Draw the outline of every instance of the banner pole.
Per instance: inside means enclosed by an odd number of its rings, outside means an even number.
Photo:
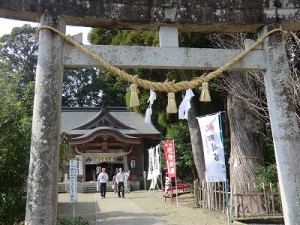
[[[176,158],[176,152],[174,140],[172,140],[174,148],[174,152],[175,162],[175,185],[176,189],[175,187],[176,193],[176,203],[178,207],[178,196],[177,181],[177,173]]]
[[[73,223],[75,220],[75,202],[73,202],[72,205],[73,206],[72,209]]]
[[[161,154],[161,150],[160,145],[156,145],[158,146],[159,158],[159,168],[160,172],[159,170],[160,178],[161,186],[161,190],[162,198],[164,193],[163,190],[164,188],[162,176],[163,175],[162,166],[161,167],[162,163]]]
[[[225,171],[226,175],[225,188],[226,203],[227,215],[227,221],[229,225],[230,225],[230,211],[229,202],[229,198],[228,194],[229,190],[228,190],[229,188],[227,176],[226,164],[225,166]],[[222,126],[222,121],[221,112],[217,113],[219,114],[219,124],[220,128],[221,138],[223,145],[224,148],[224,142]]]
[[[175,176],[175,180],[176,194],[176,203],[178,207],[178,194],[177,183],[177,179]]]
[[[152,180],[151,184],[153,184],[152,189],[153,187],[152,191],[154,194],[156,186],[155,181],[155,150],[156,149],[152,148],[153,149],[152,160],[152,169],[153,167],[152,176]]]

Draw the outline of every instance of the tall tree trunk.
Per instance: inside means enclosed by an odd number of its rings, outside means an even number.
[[[196,118],[199,115],[197,111],[197,104],[193,101],[196,101],[192,99],[191,102],[191,109],[189,110],[188,117],[188,124],[190,133],[190,137],[192,148],[193,156],[195,165],[198,175],[198,177],[200,181],[204,179],[205,177],[205,165],[203,149],[201,135],[199,126],[198,122]]]
[[[263,139],[262,141],[263,124],[251,111],[251,110],[243,99],[236,97],[234,94],[230,93],[227,100],[228,117],[230,125],[231,135],[231,151],[229,163],[230,163],[230,171],[231,193],[244,193],[248,188],[253,189],[255,184],[257,183],[257,174],[255,171],[255,164],[263,164],[264,161],[263,156]],[[245,74],[232,73],[230,76],[230,84],[234,91],[239,91],[244,90],[248,87],[244,84],[245,78]],[[253,213],[257,212],[257,198],[244,198],[242,202],[238,202],[238,208],[246,213],[249,212]]]

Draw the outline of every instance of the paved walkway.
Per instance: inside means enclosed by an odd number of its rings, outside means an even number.
[[[101,199],[99,193],[92,193],[86,194],[82,193],[78,193],[78,201],[75,206],[75,216],[81,216],[87,218],[91,221],[96,221],[91,223],[91,225],[136,225],[164,225],[164,223],[160,222],[152,215],[148,213],[140,207],[127,198],[118,198],[116,194],[112,192],[108,192],[105,199]],[[58,213],[58,217],[72,217],[73,213],[73,207],[69,200],[69,193],[64,194],[59,194]]]

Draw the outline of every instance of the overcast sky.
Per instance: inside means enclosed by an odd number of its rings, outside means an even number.
[[[10,34],[12,29],[15,27],[21,27],[25,24],[29,24],[33,27],[38,27],[38,23],[32,23],[24,21],[14,20],[0,18],[0,36],[2,36],[5,34]],[[83,33],[83,42],[84,44],[88,44],[87,39],[87,35],[91,28],[85,27],[79,27],[71,26],[67,26],[66,33],[67,34],[72,35],[80,33]]]

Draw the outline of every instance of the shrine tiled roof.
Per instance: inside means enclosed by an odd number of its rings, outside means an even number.
[[[160,133],[153,125],[149,123],[145,123],[143,116],[133,111],[127,109],[123,107],[88,107],[63,107],[61,115],[61,132],[66,132],[73,136],[80,136],[85,134],[98,127],[105,126],[113,127],[115,129],[127,135],[136,136],[140,136],[147,135],[159,137]]]

